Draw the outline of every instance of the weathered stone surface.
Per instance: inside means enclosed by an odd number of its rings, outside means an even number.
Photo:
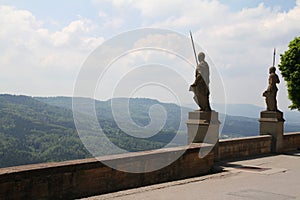
[[[96,195],[153,184],[197,176],[209,173],[213,164],[214,156],[214,152],[210,152],[204,159],[199,158],[199,152],[200,148],[211,149],[211,145],[198,143],[193,143],[188,147],[182,147],[143,152],[125,154],[101,157],[102,160],[108,160],[115,161],[124,159],[133,161],[138,157],[142,156],[148,159],[157,159],[156,154],[160,158],[163,154],[167,160],[169,155],[187,148],[186,153],[173,163],[162,169],[147,173],[127,173],[110,168],[95,159],[88,159],[69,161],[57,163],[47,163],[6,168],[0,169],[0,199],[71,199]],[[262,135],[260,136],[243,138],[219,140],[219,160],[242,158],[244,157],[262,155],[271,153],[272,135]],[[300,148],[300,133],[283,134],[283,146],[284,151],[296,150]]]
[[[283,148],[284,152],[300,150],[300,132],[294,132],[292,133],[285,133],[283,136]]]
[[[192,142],[196,143],[207,142],[205,143],[215,144],[218,142],[219,134],[219,127],[220,123],[218,119],[218,113],[214,111],[208,111],[210,112],[202,111],[192,111],[194,112],[189,112],[189,117],[187,122],[188,134],[188,144],[192,143]]]
[[[155,160],[163,158],[167,160],[169,156],[187,150],[179,159],[162,169],[147,173],[127,173],[113,169],[94,159],[87,159],[55,163],[40,164],[6,168],[0,169],[0,199],[72,199],[100,194],[158,183],[186,178],[205,174],[209,173],[213,165],[213,161],[214,157],[213,152],[207,152],[206,158],[199,158],[199,152],[200,148],[210,150],[212,145],[204,144],[193,144],[188,147],[180,147],[150,151],[125,154],[101,157],[100,160],[105,161],[110,161],[133,166],[138,165],[141,167],[146,168],[149,163],[143,161],[151,159]],[[146,158],[144,159],[136,159],[138,158]]]
[[[262,111],[260,114],[260,121],[267,122],[283,122],[285,121],[283,117],[283,112],[279,111]]]
[[[264,136],[247,137],[242,138],[230,139],[220,140],[219,143],[219,151],[218,155],[220,160],[232,159],[241,158],[266,154],[272,153],[271,152],[272,136],[266,135]]]
[[[283,150],[283,140],[284,124],[283,113],[279,111],[263,111],[262,113],[261,111],[260,124],[260,135],[272,135],[272,152],[275,153],[281,153]]]

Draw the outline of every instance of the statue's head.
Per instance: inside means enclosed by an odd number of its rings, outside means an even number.
[[[272,74],[270,73],[275,73],[276,69],[274,66],[272,66],[269,68],[269,73]]]
[[[199,61],[203,61],[205,57],[205,54],[202,52],[201,51],[198,55],[198,59]]]

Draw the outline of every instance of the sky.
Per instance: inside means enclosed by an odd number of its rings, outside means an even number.
[[[72,96],[77,78],[85,62],[94,51],[107,41],[122,33],[136,29],[145,28],[154,28],[171,30],[188,37],[189,31],[192,30],[195,41],[207,55],[210,65],[217,69],[219,78],[214,81],[222,82],[224,93],[224,101],[215,103],[229,103],[250,104],[265,106],[262,94],[267,87],[268,69],[272,64],[273,48],[277,48],[276,65],[280,62],[280,54],[287,50],[289,41],[300,35],[300,0],[270,0],[266,1],[254,0],[249,1],[225,0],[207,0],[203,1],[181,0],[76,0],[45,1],[31,0],[24,1],[18,0],[0,0],[0,71],[0,93],[19,94],[34,96]],[[287,97],[286,86],[278,70],[281,82],[279,85],[278,102],[280,110],[287,110],[290,103]],[[169,100],[161,89],[149,89],[139,94],[144,97],[157,98],[163,101],[173,101],[171,97]],[[149,79],[160,76],[147,69],[147,75],[142,71],[138,73],[138,77],[145,76]],[[184,104],[193,103],[192,96],[187,90],[182,95],[188,97],[182,100]],[[118,82],[120,77],[108,74],[106,78]],[[103,100],[113,97],[103,93],[97,98]],[[172,82],[172,76],[162,71],[161,75]],[[126,65],[128,61],[120,59],[119,64]],[[211,92],[212,100],[219,92]],[[132,57],[144,58],[146,56],[139,54]],[[195,77],[191,77],[191,84]],[[101,89],[98,93],[102,93]]]

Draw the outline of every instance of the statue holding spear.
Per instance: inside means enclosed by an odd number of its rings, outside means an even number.
[[[193,91],[194,93],[194,99],[197,104],[200,108],[201,111],[211,111],[209,100],[210,91],[209,90],[209,67],[206,61],[205,60],[205,54],[201,51],[198,55],[198,59],[197,59],[195,47],[191,31],[190,30],[190,35],[197,66],[196,68],[195,75],[195,80],[194,82],[190,87],[189,91]]]
[[[272,65],[269,69],[269,73],[268,86],[267,90],[263,92],[263,96],[266,98],[267,110],[268,111],[278,111],[277,104],[277,100],[276,98],[278,89],[276,85],[277,84],[281,83],[280,82],[279,78],[275,71],[276,71],[275,64],[275,58],[276,50],[274,47],[273,60],[273,67]]]

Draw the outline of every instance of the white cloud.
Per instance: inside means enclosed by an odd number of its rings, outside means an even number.
[[[124,26],[124,20],[121,18],[109,18],[111,19],[106,19],[105,23],[103,24],[103,28],[108,29],[112,28],[113,29],[120,28],[123,24]]]
[[[124,19],[120,17],[117,17],[111,16],[105,12],[103,11],[99,11],[98,16],[103,20],[103,24],[102,22],[101,27],[104,29],[113,29],[120,28],[123,24],[124,26]]]
[[[24,10],[20,10],[9,6],[0,6],[0,23],[1,29],[0,33],[1,51],[0,63],[1,75],[1,79],[6,81],[2,83],[1,92],[18,93],[22,93],[34,95],[45,95],[66,94],[71,95],[73,90],[73,82],[81,65],[90,52],[100,44],[101,44],[104,38],[92,36],[93,31],[96,29],[97,25],[90,20],[81,18],[72,22],[61,30],[53,32],[44,27],[42,22],[36,19],[34,15],[28,11]]]
[[[110,37],[117,32],[141,27],[154,27],[171,29],[188,35],[189,30],[193,31],[195,41],[204,49],[215,64],[219,68],[225,82],[229,100],[231,102],[263,104],[263,98],[259,99],[261,91],[265,86],[268,68],[271,64],[273,47],[277,47],[278,53],[276,59],[278,64],[279,54],[285,51],[290,40],[299,35],[300,31],[300,0],[297,0],[296,6],[288,11],[281,11],[277,8],[268,7],[262,3],[255,7],[242,9],[237,11],[232,9],[227,5],[223,4],[216,0],[195,1],[191,0],[161,0],[121,0],[105,1],[93,0],[99,8],[96,19],[80,18],[72,21],[64,28],[54,31],[50,31],[43,22],[36,18],[31,12],[7,6],[0,6],[0,23],[1,27],[0,38],[2,55],[0,58],[1,78],[10,77],[12,81],[19,79],[39,82],[32,76],[41,76],[41,83],[49,79],[48,89],[51,81],[59,88],[60,81],[54,81],[60,77],[66,77],[72,80],[84,59],[88,54],[102,42],[103,38],[94,36],[99,30],[105,33]],[[18,85],[22,92],[22,88],[30,93],[31,89],[27,83]],[[16,86],[4,83],[7,91],[15,91]],[[286,92],[279,91],[279,95],[286,95]],[[43,94],[40,89],[34,94]],[[159,42],[159,38],[153,38],[155,42]],[[54,90],[48,94],[56,94]],[[252,86],[252,89],[244,89]],[[65,94],[61,89],[61,94]]]
[[[300,31],[300,1],[298,0],[296,6],[292,9],[288,11],[280,11],[277,6],[273,8],[265,6],[262,2],[256,7],[248,8],[244,8],[238,11],[231,10],[227,5],[223,4],[216,0],[208,1],[183,1],[179,0],[151,1],[144,0],[118,1],[111,1],[116,8],[122,8],[133,9],[140,14],[143,26],[147,26],[177,30],[187,34],[190,29],[194,31],[194,38],[206,51],[215,64],[220,70],[223,76],[227,91],[230,91],[228,96],[229,102],[252,103],[260,105],[264,104],[261,94],[262,84],[265,88],[265,80],[268,75],[268,69],[272,63],[272,56],[273,48],[276,47],[278,53],[276,59],[278,64],[280,58],[279,55],[285,51],[290,40],[299,35]],[[281,99],[286,98],[286,91],[280,91]],[[248,90],[248,89],[252,84],[254,89]],[[283,109],[287,109],[287,104],[285,104]]]

